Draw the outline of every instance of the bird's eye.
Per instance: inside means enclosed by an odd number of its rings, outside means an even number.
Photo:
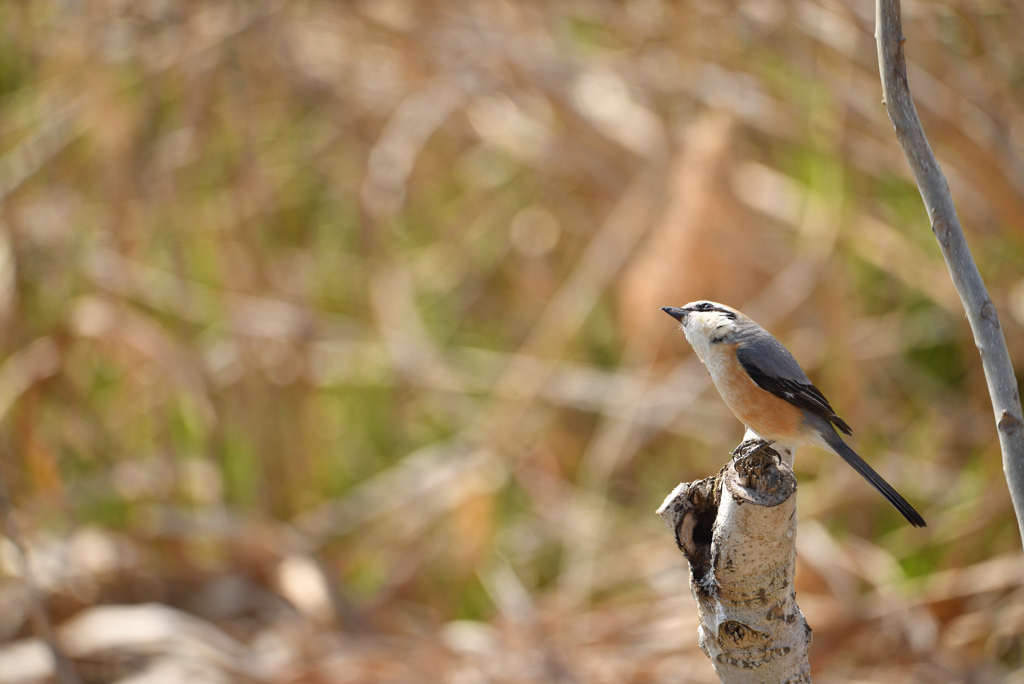
[[[703,302],[699,304],[698,304],[696,308],[700,311],[706,311],[710,310],[713,306],[709,303],[707,302]]]

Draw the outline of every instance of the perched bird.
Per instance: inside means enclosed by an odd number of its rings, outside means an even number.
[[[683,332],[699,358],[706,366],[722,398],[738,419],[760,438],[773,444],[777,452],[792,451],[801,444],[812,444],[840,456],[874,487],[915,527],[927,525],[920,514],[850,447],[842,440],[835,427],[848,435],[853,433],[848,424],[838,417],[825,397],[810,381],[791,353],[774,337],[751,319],[733,308],[710,301],[695,301],[680,308],[662,307],[663,311],[680,321]]]

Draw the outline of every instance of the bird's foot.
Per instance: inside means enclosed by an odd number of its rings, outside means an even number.
[[[731,453],[734,459],[739,455],[750,456],[756,455],[775,444],[776,440],[765,440],[746,440],[736,447]],[[744,449],[749,447],[753,442],[758,442],[754,448],[745,453],[742,453]]]

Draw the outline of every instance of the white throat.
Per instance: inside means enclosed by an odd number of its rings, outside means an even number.
[[[721,312],[693,312],[688,315],[685,323],[682,327],[686,338],[702,362],[706,363],[714,340],[720,341],[723,337],[727,339],[736,328],[735,322]]]

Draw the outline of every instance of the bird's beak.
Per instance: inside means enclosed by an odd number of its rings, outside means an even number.
[[[681,322],[682,322],[688,313],[687,309],[672,307],[662,307],[661,310],[665,312],[674,318]]]

